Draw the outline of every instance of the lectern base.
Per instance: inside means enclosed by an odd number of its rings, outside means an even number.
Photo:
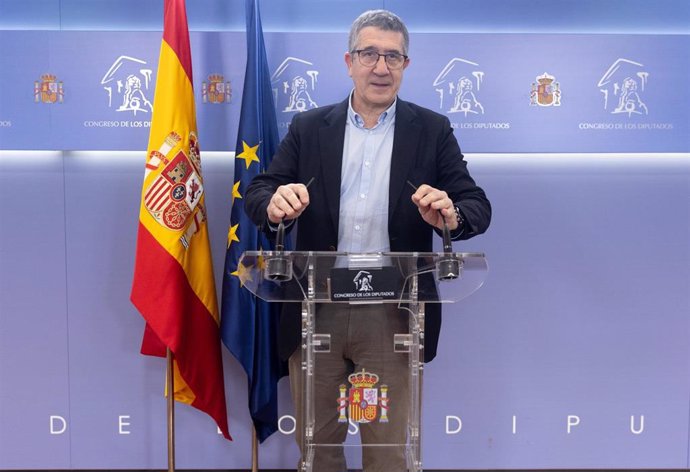
[[[422,472],[421,462],[415,453],[416,449],[410,445],[387,445],[348,446],[344,446],[344,455],[349,457],[348,464],[353,463],[354,467],[348,467],[347,471],[371,470],[384,470],[388,472]],[[320,444],[309,449],[305,455],[306,459],[301,465],[298,472],[347,472],[346,470],[336,467],[331,470],[324,466],[322,462],[314,458],[318,455],[329,454],[328,448],[343,448],[343,446]],[[384,460],[385,469],[381,469],[381,461],[374,465],[370,464],[367,456],[372,457],[372,455],[391,458],[391,460]],[[341,449],[330,453],[342,454]]]

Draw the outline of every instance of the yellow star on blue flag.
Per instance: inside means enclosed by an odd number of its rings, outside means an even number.
[[[232,197],[233,201],[237,198],[242,198],[242,196],[239,191],[239,187],[241,183],[241,181],[237,181],[233,186],[232,193]]]
[[[230,227],[228,232],[227,243],[227,247],[229,248],[233,241],[234,242],[240,242],[239,238],[237,236],[237,230],[239,226],[239,222],[238,224],[232,225]]]
[[[249,168],[252,162],[260,162],[257,152],[259,147],[259,143],[255,146],[250,146],[244,141],[242,141],[243,150],[235,157],[238,159],[245,159],[246,169],[250,169]]]
[[[249,267],[242,265],[244,264],[239,263],[236,270],[230,274],[237,277],[240,283],[240,286],[244,286],[248,282],[253,281],[252,272],[253,267]]]

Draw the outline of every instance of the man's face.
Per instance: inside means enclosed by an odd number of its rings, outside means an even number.
[[[348,67],[348,72],[354,83],[353,108],[359,113],[380,113],[386,110],[393,102],[401,85],[403,70],[409,65],[409,60],[406,60],[402,68],[395,70],[390,70],[381,56],[375,66],[367,67],[362,65],[357,54],[348,52],[345,55],[345,61]],[[393,52],[404,54],[403,43],[403,36],[401,32],[386,31],[373,27],[365,27],[359,33],[355,49],[357,50],[370,49],[382,54]]]

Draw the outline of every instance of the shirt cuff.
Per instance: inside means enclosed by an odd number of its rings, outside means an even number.
[[[268,227],[271,231],[272,232],[277,232],[278,228],[278,224],[274,224],[269,220],[267,218],[266,222]],[[295,221],[293,218],[292,220],[290,220],[286,223],[284,222],[285,229],[287,230]]]

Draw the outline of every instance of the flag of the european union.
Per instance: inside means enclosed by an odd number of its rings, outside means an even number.
[[[272,305],[257,298],[241,285],[238,275],[238,259],[245,250],[271,249],[267,239],[248,218],[244,211],[243,194],[253,177],[267,168],[278,144],[277,124],[260,17],[259,8],[255,0],[246,0],[247,32],[247,61],[238,134],[232,195],[233,201],[229,231],[222,291],[221,320],[221,333],[223,342],[242,365],[248,377],[249,409],[259,440],[263,441],[277,430],[277,382],[287,372],[279,358],[276,347],[277,325],[277,305]]]

